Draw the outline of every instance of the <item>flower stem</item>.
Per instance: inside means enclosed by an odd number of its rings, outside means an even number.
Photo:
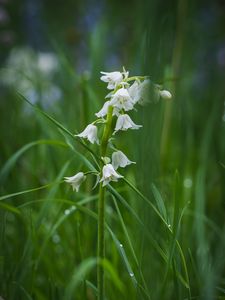
[[[104,298],[104,269],[102,265],[102,260],[104,259],[105,255],[105,225],[104,227],[105,219],[105,187],[103,187],[103,183],[101,181],[99,191],[98,213],[98,244],[97,255],[98,259],[97,274],[98,297],[98,300],[103,300]],[[111,133],[112,123],[113,107],[110,106],[108,109],[107,118],[103,134],[101,145],[101,157],[105,157],[107,149],[108,141]]]
[[[98,300],[103,300],[104,298],[104,270],[101,263],[101,260],[104,259],[105,253],[105,232],[104,228],[105,210],[105,189],[102,184],[101,182],[100,184],[99,192],[98,213],[98,256],[97,275],[98,296]]]
[[[109,138],[110,136],[112,124],[113,107],[111,106],[109,106],[108,110],[107,117],[103,134],[101,145],[101,155],[103,158],[106,154],[107,147]]]

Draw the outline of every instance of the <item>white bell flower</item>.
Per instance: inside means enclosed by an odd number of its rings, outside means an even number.
[[[150,102],[149,99],[150,93],[151,81],[149,79],[145,79],[144,81],[140,83],[139,88],[139,93],[140,97],[138,101],[138,102],[140,105],[144,105]]]
[[[143,126],[141,125],[136,125],[127,114],[121,114],[123,115],[119,115],[119,116],[116,123],[115,132],[119,131],[120,130],[126,131],[128,129],[138,129]]]
[[[122,80],[123,82],[123,74],[120,72],[117,71],[113,72],[102,72],[100,73],[104,75],[100,77],[101,80],[105,82],[108,82],[108,84],[107,88],[110,89],[114,89]]]
[[[117,182],[118,180],[119,179],[123,177],[124,176],[122,176],[117,173],[112,165],[113,164],[108,164],[104,165],[104,166],[102,170],[102,177],[100,181],[101,182],[103,182],[103,187],[109,183],[110,181],[114,181]]]
[[[98,118],[103,118],[106,114],[107,116],[108,108],[110,105],[110,101],[106,101],[103,106],[99,112],[95,114]]]
[[[86,138],[87,139],[93,144],[96,142],[98,144],[99,144],[99,140],[97,134],[98,130],[96,126],[92,124],[89,124],[84,130],[84,131],[77,135],[74,135],[82,138]]]
[[[133,104],[135,104],[139,101],[140,97],[139,83],[137,81],[133,81],[135,82],[128,88],[128,92],[132,100]]]
[[[125,154],[121,151],[115,151],[117,152],[113,152],[112,157],[112,164],[115,170],[119,169],[118,168],[118,167],[122,167],[123,168],[133,163],[135,164],[135,162],[129,160]]]
[[[163,99],[168,100],[172,98],[172,94],[168,91],[167,90],[163,90],[159,92],[160,95]]]
[[[102,118],[106,116],[108,112],[108,109],[111,104],[111,102],[110,101],[106,101],[103,106],[99,112],[95,114],[98,118]],[[119,111],[121,110],[116,107],[114,107],[113,110],[113,117],[115,114],[118,118],[119,114]]]
[[[118,108],[120,109],[124,109],[126,111],[132,110],[133,108],[133,104],[132,99],[129,94],[127,89],[123,88],[118,89],[116,92],[113,96],[110,102],[113,106]]]
[[[69,185],[70,183],[74,192],[75,189],[77,193],[79,189],[79,188],[82,183],[86,178],[86,177],[83,172],[80,172],[71,177],[63,177],[65,178],[65,182],[69,183]]]
[[[149,79],[145,79],[144,81],[140,82],[136,81],[129,87],[128,91],[131,97],[134,104],[139,103],[137,104],[144,105],[148,103],[149,103],[150,87],[151,82],[150,81]]]

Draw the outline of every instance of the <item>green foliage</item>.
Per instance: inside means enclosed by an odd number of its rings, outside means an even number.
[[[106,295],[108,300],[121,299],[166,299],[225,299],[225,258],[224,253],[225,241],[224,228],[225,166],[224,113],[224,79],[221,75],[224,70],[211,52],[220,52],[217,48],[211,49],[211,38],[203,28],[204,18],[201,14],[204,8],[210,10],[212,6],[207,1],[202,6],[193,1],[142,1],[141,5],[131,1],[120,8],[120,1],[108,1],[104,13],[86,39],[89,49],[87,55],[90,60],[90,75],[80,72],[71,52],[71,47],[66,47],[60,32],[54,32],[56,24],[51,21],[54,17],[48,11],[52,43],[59,65],[55,75],[47,79],[32,70],[31,84],[39,96],[35,104],[17,87],[4,87],[0,104],[1,118],[0,183],[0,295],[6,300],[32,299],[43,300],[59,299],[90,300],[95,299],[97,293],[96,268],[98,263],[102,264],[106,277]],[[106,259],[100,262],[96,260],[97,248],[97,214],[98,188],[92,189],[96,179],[90,176],[78,193],[74,193],[70,187],[62,181],[63,177],[75,174],[78,170],[90,171],[99,170],[99,158],[94,146],[91,150],[88,144],[73,136],[81,131],[103,105],[105,84],[99,82],[99,71],[119,70],[123,64],[132,73],[148,74],[153,81],[159,81],[173,92],[173,101],[154,103],[140,109],[140,114],[134,116],[138,124],[143,124],[143,128],[137,133],[119,134],[119,143],[131,159],[137,162],[122,174],[127,178],[108,186],[106,196]],[[43,103],[44,86],[54,84],[62,91],[60,100],[46,106],[47,101]],[[218,45],[223,42],[220,27],[221,19],[215,19],[210,32],[212,36],[217,36]],[[18,69],[1,68],[1,75],[25,76]],[[115,54],[118,60],[113,64],[107,61],[107,57]]]

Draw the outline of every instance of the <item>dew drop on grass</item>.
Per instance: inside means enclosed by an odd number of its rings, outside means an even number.
[[[129,273],[130,277],[134,277],[134,273],[130,272],[132,273]]]
[[[70,207],[72,208],[71,209],[70,208],[71,212],[75,210],[76,208],[74,205]]]
[[[68,209],[67,208],[64,212],[65,215],[69,215],[70,214],[70,210]]]
[[[76,208],[74,205],[72,206],[68,209],[67,208],[64,212],[65,215],[68,215],[72,213]]]
[[[58,234],[54,234],[52,238],[53,243],[55,243],[56,244],[60,242],[60,236]]]
[[[184,187],[188,189],[192,187],[192,179],[188,177],[184,179],[183,183]]]
[[[222,118],[222,121],[225,122],[225,113]]]
[[[121,243],[120,245],[121,249],[123,246]]]

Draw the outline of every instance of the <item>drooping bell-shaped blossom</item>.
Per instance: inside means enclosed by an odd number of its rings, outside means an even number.
[[[111,105],[119,109],[124,109],[122,110],[128,111],[133,109],[133,104],[131,96],[129,94],[127,89],[125,88],[120,88],[120,89],[116,91],[116,92],[112,97],[111,101],[110,102]]]
[[[140,83],[136,81],[134,81],[134,83],[128,88],[128,92],[132,100],[133,104],[135,104],[139,101],[140,97],[139,86]]]
[[[132,129],[138,129],[143,126],[142,125],[138,125],[133,122],[129,116],[130,115],[124,114],[121,115],[120,114],[117,120],[115,128],[115,132],[119,131],[120,130],[127,131],[125,130]]]
[[[145,79],[145,80],[141,82],[135,81],[128,89],[128,91],[132,99],[133,103],[134,104],[139,103],[137,104],[144,105],[150,102],[149,100],[151,83],[149,79]]]
[[[103,106],[99,112],[95,114],[98,118],[102,118],[107,115],[108,109],[110,105],[110,101],[106,101]]]
[[[98,130],[96,126],[92,124],[89,124],[84,130],[84,131],[79,134],[75,135],[82,138],[86,138],[88,140],[93,144],[95,143],[99,144],[99,141],[97,133],[98,133]]]
[[[149,97],[150,97],[150,93],[151,81],[148,79],[146,79],[140,83],[139,86],[139,97],[138,104],[143,105],[148,104],[150,102]]]
[[[129,160],[125,154],[121,151],[115,151],[117,152],[113,152],[112,157],[112,164],[115,170],[119,169],[118,168],[118,167],[122,167],[123,168],[131,164],[136,162],[134,162]]]
[[[103,187],[109,183],[110,181],[114,181],[117,182],[120,178],[124,177],[123,176],[117,173],[114,168],[112,164],[108,164],[104,165],[104,166],[102,170],[102,179],[101,177],[100,182],[103,182]]]
[[[65,178],[65,182],[69,183],[69,185],[70,183],[74,192],[75,189],[77,193],[79,190],[79,188],[82,183],[86,178],[86,177],[83,172],[80,172],[71,177],[63,177]]]

